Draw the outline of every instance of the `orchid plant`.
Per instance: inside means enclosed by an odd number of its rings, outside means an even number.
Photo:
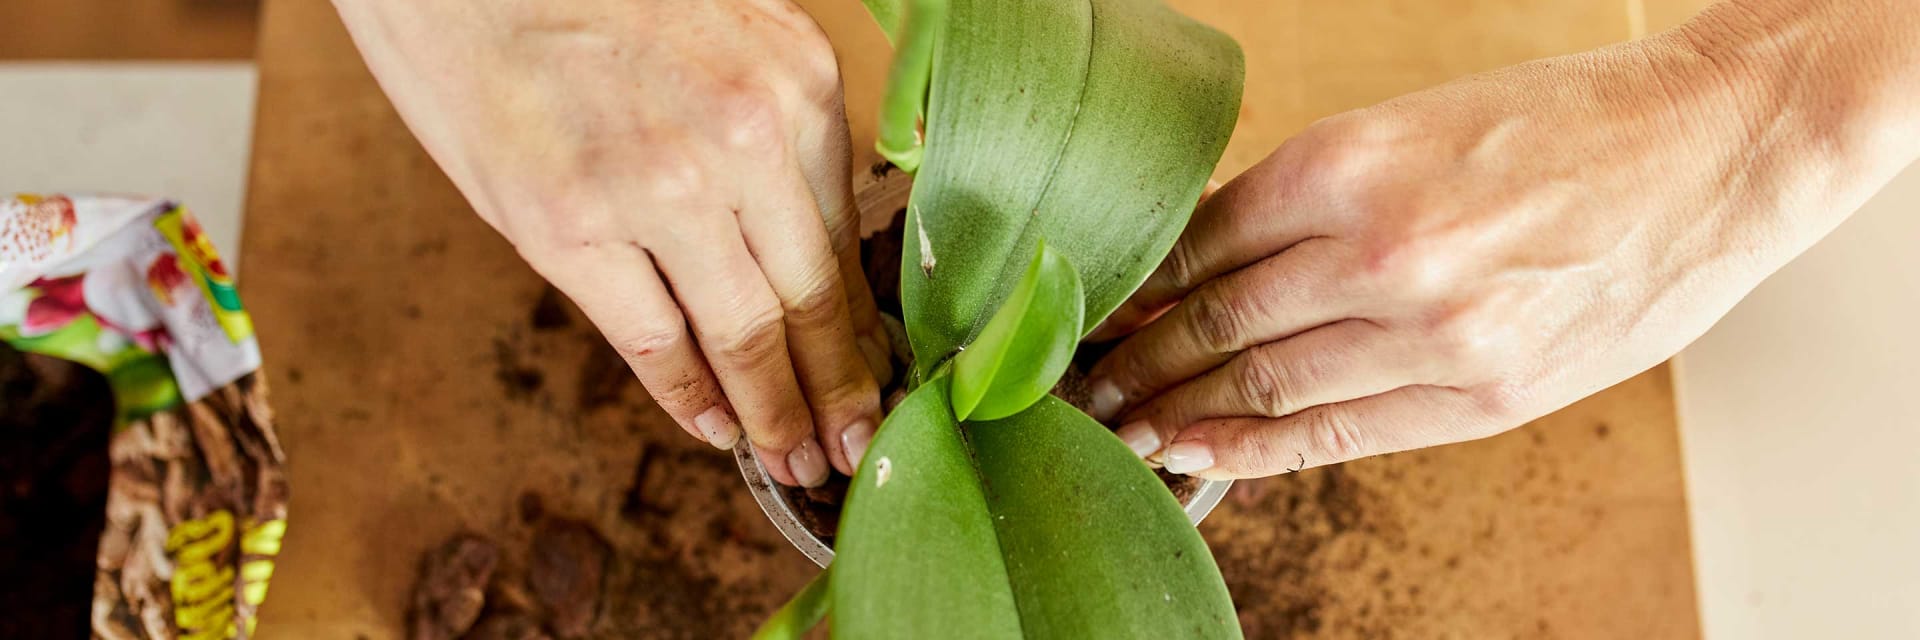
[[[1206,545],[1161,479],[1104,426],[1047,392],[1067,369],[1080,340],[1139,286],[1175,242],[1221,154],[1237,117],[1243,73],[1241,53],[1233,40],[1152,0],[863,0],[896,48],[876,144],[883,157],[916,176],[907,211],[901,290],[904,319],[915,359],[908,396],[886,419],[860,464],[843,507],[834,563],[761,627],[759,638],[797,637],[829,615],[834,638],[976,637],[1023,638],[1240,637],[1232,602]]]

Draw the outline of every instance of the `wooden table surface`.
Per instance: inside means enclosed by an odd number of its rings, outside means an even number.
[[[652,405],[577,313],[560,301],[469,208],[411,137],[370,78],[326,0],[268,0],[261,25],[259,110],[245,236],[244,294],[264,348],[292,473],[291,526],[260,626],[267,638],[398,638],[419,554],[457,531],[472,530],[515,544],[530,536],[526,506],[593,522],[626,559],[610,570],[608,584],[631,592],[624,605],[608,611],[660,638],[741,636],[811,575],[811,566],[761,517],[725,455],[688,440]],[[1524,428],[1495,438],[1240,484],[1203,527],[1233,590],[1249,637],[1697,637],[1698,631],[1671,376],[1664,365]],[[1248,54],[1248,88],[1240,125],[1219,174],[1229,178],[1314,119],[1479,70],[1623,40],[1634,30],[1636,0],[1348,0],[1181,0],[1173,4],[1237,36]],[[857,149],[866,149],[886,55],[884,41],[851,0],[807,1],[841,52]]]

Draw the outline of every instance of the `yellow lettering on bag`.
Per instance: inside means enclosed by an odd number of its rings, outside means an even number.
[[[180,522],[169,534],[167,547],[176,565],[170,584],[176,625],[184,632],[181,638],[195,640],[225,640],[239,635],[234,620],[235,568],[228,559],[234,540],[234,522],[231,512],[222,510],[210,513],[202,518]]]

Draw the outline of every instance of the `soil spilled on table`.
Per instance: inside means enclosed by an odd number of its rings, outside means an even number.
[[[685,638],[744,637],[812,573],[810,564],[787,544],[740,486],[740,475],[731,458],[672,429],[640,428],[668,424],[628,373],[623,360],[556,290],[544,289],[531,299],[523,320],[500,333],[488,363],[503,395],[551,419],[571,424],[627,423],[626,436],[636,447],[629,486],[601,488],[577,483],[530,480],[500,524],[482,527],[490,533],[458,532],[422,554],[408,607],[409,636],[425,640],[457,639]],[[880,310],[898,317],[901,234],[898,215],[893,228],[863,241],[864,264]],[[820,489],[781,488],[809,529],[831,544],[849,479],[837,473]],[[1075,369],[1054,392],[1084,408],[1088,396],[1084,380]],[[1197,479],[1163,475],[1183,500],[1199,485]],[[889,392],[900,388],[908,354],[899,352]],[[578,455],[606,459],[605,455],[582,449]]]
[[[1420,594],[1392,590],[1384,586],[1391,576],[1368,564],[1367,549],[1380,547],[1393,548],[1406,546],[1405,531],[1381,496],[1362,479],[1339,465],[1236,483],[1223,502],[1201,527],[1232,595],[1246,638],[1336,637],[1341,638],[1391,638],[1405,621],[1420,618]]]

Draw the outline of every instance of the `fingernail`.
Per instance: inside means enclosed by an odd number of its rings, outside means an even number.
[[[1162,442],[1160,437],[1149,422],[1143,421],[1136,421],[1126,425],[1120,429],[1116,433],[1138,457],[1145,459],[1160,449]]]
[[[706,437],[708,443],[722,450],[731,450],[738,441],[740,434],[739,426],[728,414],[723,407],[715,405],[697,416],[694,420],[696,428]]]
[[[827,462],[818,444],[812,438],[808,438],[788,454],[788,463],[795,480],[803,487],[812,488],[820,486],[827,480],[828,471]]]
[[[1091,382],[1091,391],[1092,417],[1100,421],[1107,421],[1116,416],[1124,404],[1125,398],[1118,386],[1108,379],[1100,378]]]
[[[857,471],[874,434],[874,428],[871,421],[863,419],[842,431],[841,438],[844,451],[851,467]]]
[[[1155,469],[1162,469],[1165,465],[1166,448],[1163,448],[1144,458],[1149,467]]]
[[[1209,447],[1204,443],[1196,441],[1176,442],[1167,449],[1165,457],[1165,469],[1172,473],[1189,475],[1209,469],[1214,465],[1214,459]]]

